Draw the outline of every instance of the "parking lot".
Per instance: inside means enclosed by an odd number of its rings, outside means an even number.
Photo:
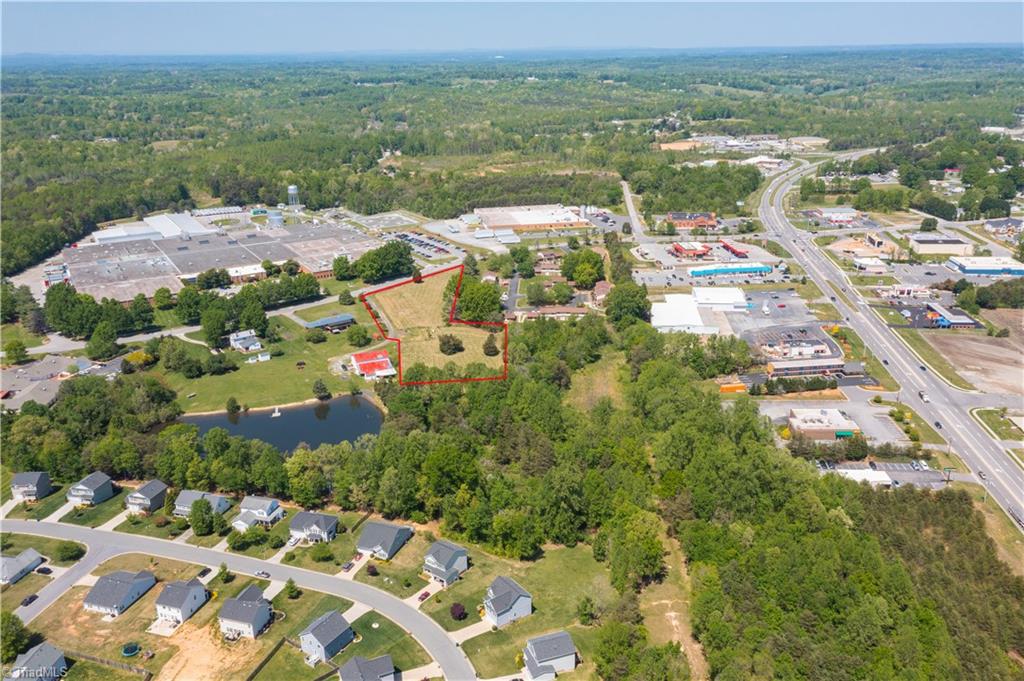
[[[767,329],[790,329],[804,325],[816,326],[816,319],[800,296],[795,291],[780,290],[776,291],[745,291],[751,309],[746,313],[727,312],[726,315],[735,333],[746,338]]]
[[[371,229],[382,230],[416,225],[418,223],[411,218],[399,212],[391,212],[368,216],[356,216],[353,220]]]
[[[877,444],[883,443],[908,444],[909,442],[902,430],[888,416],[887,409],[872,405],[869,401],[861,399],[853,399],[843,402],[815,402],[804,400],[783,400],[759,400],[758,405],[761,413],[771,418],[774,424],[781,425],[786,423],[790,409],[823,408],[836,408],[841,410],[854,420],[867,441]],[[864,394],[858,389],[843,391],[848,395]]]
[[[886,472],[893,481],[893,486],[911,485],[931,489],[942,489],[946,485],[943,472],[930,466],[926,469],[915,470],[911,463],[884,462],[878,461],[873,464],[874,469]],[[871,467],[871,464],[860,462],[851,462],[835,466],[840,470],[861,470]]]
[[[739,286],[757,284],[775,284],[784,285],[790,283],[791,279],[789,275],[779,271],[764,275],[739,274],[735,275],[722,275],[710,277],[689,277],[687,268],[701,263],[692,263],[685,266],[681,265],[670,269],[654,270],[642,270],[638,269],[633,271],[633,280],[638,284],[645,284],[649,287],[662,288],[667,288],[683,286]]]
[[[400,232],[392,234],[393,238],[403,241],[411,246],[415,254],[422,258],[431,260],[455,257],[461,261],[466,253],[460,248],[437,237],[426,235],[416,232]]]

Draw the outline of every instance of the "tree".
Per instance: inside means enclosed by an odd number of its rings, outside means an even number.
[[[201,297],[197,288],[190,285],[182,288],[177,295],[177,301],[175,307],[175,313],[179,320],[183,324],[192,325],[199,321],[201,313]]]
[[[325,332],[319,328],[308,329],[305,336],[305,340],[310,343],[317,344],[325,342],[327,339]]]
[[[368,251],[361,256],[355,263],[355,267],[359,276],[368,283],[376,283],[389,279],[411,275],[415,266],[411,246],[403,241],[395,240],[387,243],[379,248]]]
[[[567,240],[567,247],[573,250],[578,250],[580,247],[580,242],[576,236],[570,236]]]
[[[598,272],[590,263],[582,263],[574,270],[573,279],[577,286],[582,289],[589,289],[593,288],[599,278]]]
[[[355,300],[351,294],[350,290],[346,288],[342,289],[338,296],[338,303],[342,305],[349,306],[354,304]]]
[[[318,378],[315,381],[312,387],[313,395],[319,400],[329,400],[332,396],[330,391],[322,379]]]
[[[938,222],[936,218],[930,217],[922,219],[920,227],[922,231],[935,231],[938,226]]]
[[[24,362],[29,358],[25,344],[20,340],[14,339],[9,341],[4,346],[5,358],[8,364],[19,364]]]
[[[606,317],[619,328],[623,328],[634,320],[650,321],[651,303],[644,288],[632,282],[625,282],[617,285],[607,295],[605,303]]]
[[[463,261],[464,271],[464,275],[474,276],[474,277],[479,275],[479,267],[476,258],[471,253],[466,255]]]
[[[207,536],[213,533],[213,517],[214,513],[211,505],[209,501],[205,499],[198,499],[192,503],[189,515],[189,522],[195,536]]]
[[[326,562],[334,560],[334,555],[329,545],[325,542],[320,542],[315,544],[310,550],[310,558],[316,562]]]
[[[226,410],[228,414],[236,414],[240,411],[240,407],[238,402],[234,396],[230,396],[226,402]]]
[[[467,611],[463,604],[456,602],[450,606],[450,615],[454,621],[463,621],[467,616]]]
[[[462,340],[454,335],[448,334],[441,334],[438,339],[439,341],[439,348],[442,353],[446,355],[451,355],[464,351],[464,346]]]
[[[129,308],[129,312],[133,327],[137,330],[143,330],[153,325],[154,321],[154,311],[152,306],[144,294],[140,293],[133,298]]]
[[[499,354],[500,350],[496,342],[495,335],[493,334],[489,334],[483,345],[483,351],[486,356],[495,356]]]
[[[70,541],[61,541],[58,545],[55,551],[55,559],[61,562],[69,562],[77,560],[85,555],[85,551],[81,544]]]
[[[422,283],[423,277],[422,272],[418,266],[414,266],[412,274],[412,281],[415,283]]]
[[[221,344],[221,340],[227,331],[227,314],[220,306],[210,306],[201,313],[201,325],[206,343],[212,348],[217,348]]]
[[[581,624],[588,627],[597,618],[595,605],[591,597],[588,595],[582,598],[578,604],[576,614]]]
[[[86,346],[86,354],[91,359],[105,359],[116,355],[118,350],[118,346],[116,341],[117,335],[116,329],[112,323],[108,321],[103,321],[96,326]]]
[[[167,310],[174,306],[174,302],[170,290],[166,287],[160,287],[154,292],[153,303],[156,308],[160,310]]]
[[[239,329],[253,329],[260,337],[265,337],[269,323],[265,310],[259,300],[255,298],[246,302],[239,316]]]
[[[549,294],[553,302],[559,305],[564,305],[570,302],[574,295],[573,289],[567,284],[563,282],[556,282],[551,288]]]
[[[352,325],[346,332],[346,338],[347,342],[355,347],[364,347],[372,341],[372,337],[365,327],[358,325]]]
[[[283,590],[287,598],[291,600],[294,600],[301,596],[302,592],[297,586],[293,578],[289,578],[286,582]]]
[[[30,634],[19,617],[11,612],[5,610],[0,613],[0,661],[6,664],[13,662],[19,654],[26,650],[30,642]]]
[[[539,306],[547,304],[551,301],[542,281],[530,281],[525,288],[525,293],[528,304],[532,306]]]
[[[367,566],[366,572],[369,576],[374,577],[379,575],[379,571],[376,565],[371,564]]]
[[[281,273],[281,268],[270,260],[265,258],[261,263],[261,267],[262,267],[267,277],[271,277],[276,276]]]
[[[281,266],[281,270],[286,274],[291,277],[295,277],[300,271],[300,265],[296,261],[292,259],[287,259]]]
[[[332,265],[333,274],[335,279],[339,281],[352,280],[356,275],[355,268],[349,260],[347,256],[342,255],[335,258]]]
[[[227,563],[222,562],[219,567],[217,577],[220,582],[225,584],[229,583],[234,580],[234,575],[230,572],[226,564]]]

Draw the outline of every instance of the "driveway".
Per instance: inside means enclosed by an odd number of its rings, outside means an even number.
[[[67,578],[76,572],[76,580],[89,573],[103,560],[119,554],[134,552],[203,565],[215,565],[223,562],[234,572],[248,575],[262,569],[269,573],[271,580],[285,581],[290,578],[299,586],[362,603],[396,623],[410,634],[440,666],[444,678],[456,681],[476,679],[475,671],[465,654],[451,640],[443,629],[430,618],[393,596],[371,586],[292,566],[279,565],[241,555],[217,552],[209,549],[140,535],[132,535],[51,522],[6,521],[4,530],[77,541],[95,547],[73,569],[40,591],[40,600],[33,604],[32,618],[48,604],[39,605],[48,589],[52,594],[51,602],[75,581]]]
[[[457,644],[461,644],[470,639],[481,635],[491,631],[492,623],[485,619],[481,619],[480,621],[458,630],[449,633],[449,637]]]

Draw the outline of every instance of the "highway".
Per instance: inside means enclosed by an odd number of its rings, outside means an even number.
[[[72,567],[74,577],[59,578],[40,591],[40,599],[27,609],[19,608],[17,614],[29,621],[64,592],[67,588],[101,562],[119,554],[137,553],[215,567],[223,562],[234,572],[251,575],[258,570],[265,570],[273,580],[285,581],[290,578],[299,586],[348,599],[364,604],[396,623],[413,637],[441,667],[445,680],[466,681],[476,679],[474,668],[460,648],[438,624],[415,608],[388,593],[368,585],[305,569],[162,539],[57,523],[5,519],[2,526],[5,531],[76,541],[89,546],[89,551],[78,566]]]
[[[903,399],[929,423],[940,422],[942,435],[996,502],[1006,511],[1013,507],[1024,513],[1024,471],[1013,462],[1001,446],[970,415],[969,410],[983,404],[979,394],[954,388],[929,369],[922,370],[923,363],[871,309],[840,268],[813,244],[811,234],[796,228],[786,217],[783,208],[783,197],[803,176],[813,172],[816,165],[803,161],[800,165],[774,178],[761,198],[759,215],[766,229],[786,248],[825,294],[831,296],[833,291],[828,282],[836,282],[854,304],[852,308],[836,293],[834,304],[873,354],[888,361],[887,369],[901,386]],[[840,158],[852,158],[874,150],[846,153]],[[922,389],[932,400],[927,404],[917,396]]]

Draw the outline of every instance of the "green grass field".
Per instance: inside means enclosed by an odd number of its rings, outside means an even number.
[[[371,564],[375,565],[380,574],[370,577],[366,567],[360,570],[355,579],[360,582],[372,585],[402,598],[406,598],[415,594],[427,586],[428,582],[420,576],[423,564],[423,559],[431,543],[417,532],[390,561],[385,562],[371,559]]]
[[[14,584],[6,585],[0,591],[0,609],[6,612],[11,612],[18,608],[25,597],[36,593],[50,582],[52,578],[32,572],[24,576]]]
[[[4,555],[15,555],[27,548],[33,548],[48,559],[52,564],[63,567],[70,565],[77,561],[59,561],[55,559],[57,546],[62,543],[62,540],[32,535],[13,533],[3,533],[4,550]]]
[[[830,303],[811,303],[806,306],[815,316],[818,320],[825,321],[834,321],[841,320],[841,315],[835,306]]]
[[[986,425],[987,427],[995,433],[998,438],[1006,440],[1020,440],[1024,439],[1024,433],[1013,422],[1001,415],[1000,409],[980,409],[972,412],[976,418]]]
[[[165,539],[172,539],[179,534],[174,527],[175,518],[164,514],[162,510],[148,516],[134,515],[130,517],[115,528],[116,531]],[[166,518],[167,522],[162,528],[156,525],[157,518]]]
[[[967,390],[974,390],[974,386],[958,374],[950,362],[931,345],[920,330],[909,328],[898,328],[894,330],[920,357],[930,368],[951,384],[959,388]]]
[[[53,491],[48,496],[37,502],[33,503],[24,503],[19,504],[9,512],[8,517],[12,519],[42,520],[57,511],[66,501],[64,489],[63,487],[55,483]]]
[[[68,660],[69,667],[66,676],[61,677],[67,681],[137,681],[140,677],[136,674],[126,671],[120,670],[86,660],[75,660]]]
[[[345,334],[328,334],[325,342],[317,344],[305,342],[305,330],[291,320],[280,316],[270,318],[270,325],[277,330],[282,339],[279,343],[271,344],[268,348],[281,350],[283,354],[266,362],[246,364],[246,357],[234,351],[227,351],[227,355],[238,363],[239,370],[217,376],[205,375],[197,379],[188,379],[179,373],[169,373],[159,367],[153,371],[163,376],[169,386],[178,392],[178,401],[186,412],[216,411],[224,409],[228,397],[235,397],[239,404],[255,408],[298,402],[313,399],[312,386],[317,379],[322,379],[333,394],[348,392],[353,381],[362,386],[362,380],[357,377],[344,377],[333,374],[328,367],[331,358],[339,358],[358,349],[345,342]],[[202,347],[193,345],[189,350],[204,359],[209,353]],[[297,366],[299,361],[305,362],[304,369]]]
[[[34,334],[29,331],[19,324],[14,323],[0,325],[0,346],[4,345],[9,342],[17,340],[22,342],[28,348],[42,344],[45,336]]]
[[[920,417],[914,410],[905,403],[899,404],[892,401],[883,400],[881,404],[891,408],[898,408],[909,417],[909,423],[919,432],[922,444],[945,445],[946,441],[933,426]]]
[[[875,378],[885,390],[894,391],[900,389],[898,384],[879,359],[869,352],[860,337],[851,329],[843,326],[842,330],[847,341],[843,348],[849,360],[863,362],[869,375]]]
[[[124,510],[124,499],[131,492],[131,488],[123,488],[119,492],[109,499],[97,505],[93,506],[74,509],[60,519],[61,522],[91,527],[97,527],[110,520]]]
[[[0,465],[0,503],[4,503],[13,497],[10,488],[13,476],[13,472],[5,466]]]

